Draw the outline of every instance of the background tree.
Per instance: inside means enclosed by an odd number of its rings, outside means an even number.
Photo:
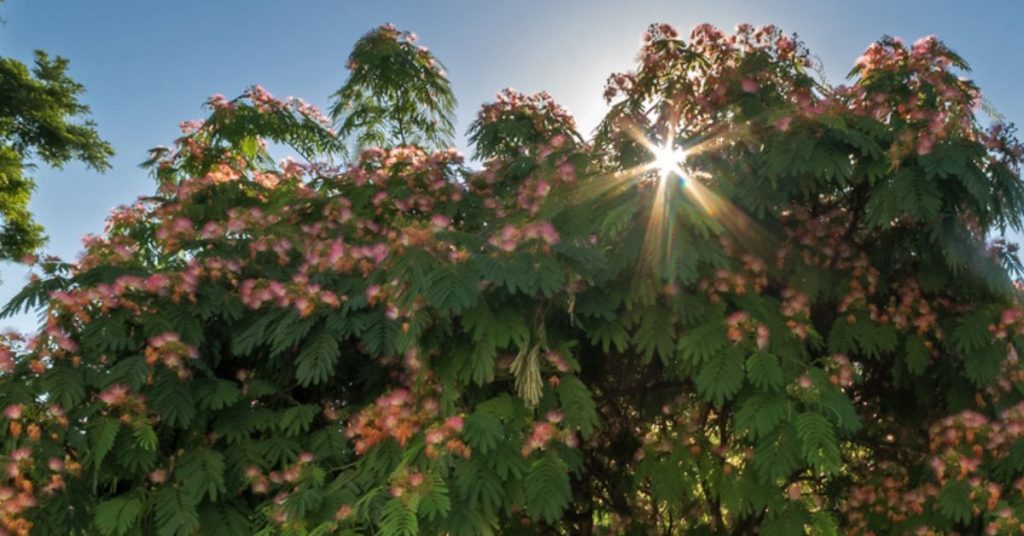
[[[258,86],[235,100],[213,97],[209,121],[193,123],[172,149],[154,154],[160,191],[112,214],[109,228],[75,265],[51,261],[8,309],[43,304],[46,322],[32,340],[8,335],[0,355],[4,477],[0,481],[0,524],[11,533],[96,534],[651,534],[1018,534],[1024,515],[1024,373],[1017,357],[1024,325],[1012,248],[992,238],[1021,225],[1020,147],[1007,126],[982,127],[973,114],[978,90],[955,72],[965,64],[938,40],[881,40],[859,58],[850,86],[828,87],[809,74],[807,50],[774,27],[739,26],[732,36],[702,24],[684,42],[669,25],[649,29],[635,71],[611,76],[606,94],[612,107],[594,139],[585,142],[566,113],[547,97],[505,93],[484,108],[470,131],[479,155],[491,158],[479,172],[466,170],[457,152],[406,145],[366,149],[341,168],[329,163],[339,150],[325,119],[299,101],[280,102]],[[261,138],[294,145],[309,161],[270,165]]]
[[[442,148],[451,144],[454,131],[452,116],[456,102],[442,64],[424,47],[416,45],[417,36],[410,32],[403,32],[388,24],[373,30],[357,41],[348,59],[349,79],[333,96],[332,116],[337,123],[339,137],[353,139],[358,150],[373,146],[390,146],[414,144],[427,148]]]
[[[85,89],[66,74],[68,61],[60,57],[52,58],[42,51],[36,51],[34,67],[30,68],[17,60],[0,57],[0,216],[4,219],[0,234],[0,258],[10,260],[33,253],[44,241],[43,229],[33,218],[27,206],[35,183],[24,172],[33,166],[32,160],[36,159],[54,167],[61,167],[73,160],[81,161],[91,168],[101,171],[109,167],[108,159],[114,154],[111,146],[100,138],[92,121],[82,119],[90,109],[78,100]]]

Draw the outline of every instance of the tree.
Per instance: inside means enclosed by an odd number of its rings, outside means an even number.
[[[339,124],[338,134],[344,138],[353,136],[357,150],[374,146],[415,144],[427,148],[443,148],[451,143],[454,130],[454,125],[451,118],[456,102],[443,66],[425,47],[416,45],[417,37],[414,33],[400,31],[390,24],[385,24],[362,37],[355,45],[346,65],[351,73],[345,84],[333,95],[332,116]]]
[[[666,24],[647,32],[636,72],[611,76],[607,93],[611,108],[594,139],[581,138],[568,115],[547,97],[506,93],[483,109],[470,131],[485,168],[469,170],[456,152],[403,145],[366,149],[342,167],[322,163],[341,152],[325,119],[303,103],[279,101],[258,87],[235,99],[211,98],[211,116],[152,160],[161,184],[158,194],[118,211],[78,264],[44,261],[42,274],[8,308],[45,306],[46,322],[33,340],[8,336],[0,358],[5,472],[0,490],[0,523],[11,533],[100,534],[538,534],[747,534],[1018,533],[1024,514],[1024,407],[1019,352],[1024,323],[1015,253],[1000,236],[1021,226],[1020,147],[1008,126],[982,127],[974,114],[978,90],[958,75],[965,63],[933,37],[908,46],[888,37],[868,48],[846,86],[829,87],[812,76],[805,47],[775,28],[740,26],[732,36],[702,24],[684,41]],[[270,166],[262,138],[295,146],[308,161]]]
[[[0,58],[0,217],[4,221],[0,233],[0,259],[15,260],[35,252],[45,241],[42,227],[34,221],[28,206],[34,182],[24,171],[33,167],[32,160],[37,159],[48,165],[60,168],[71,161],[77,160],[98,171],[109,168],[108,160],[114,154],[111,146],[100,138],[92,121],[81,119],[89,113],[89,107],[78,101],[85,88],[67,75],[68,60],[60,57],[51,58],[44,52],[36,50],[33,69],[12,58]]]

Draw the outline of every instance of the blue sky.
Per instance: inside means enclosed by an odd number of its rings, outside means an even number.
[[[576,116],[581,128],[588,132],[603,114],[602,87],[609,73],[630,69],[642,33],[650,22],[668,22],[686,32],[701,21],[732,29],[737,22],[772,23],[799,35],[822,61],[832,82],[839,82],[868,43],[887,33],[909,40],[935,33],[973,65],[973,76],[990,102],[1010,121],[1024,124],[1024,31],[1024,1],[795,0],[547,1],[494,2],[476,1],[181,0],[170,2],[128,0],[10,0],[0,5],[0,54],[28,61],[35,48],[70,58],[72,76],[87,87],[86,101],[103,137],[118,151],[110,171],[102,175],[72,164],[61,172],[42,168],[34,173],[39,185],[31,207],[52,237],[45,251],[73,259],[84,234],[100,232],[109,209],[152,191],[154,183],[138,166],[151,146],[169,144],[177,135],[179,122],[204,116],[201,104],[214,92],[232,97],[256,82],[278,96],[298,96],[322,107],[345,77],[344,62],[352,43],[369,29],[387,21],[414,32],[445,63],[459,102],[458,129],[463,132],[481,103],[492,99],[497,90],[510,86],[525,92],[547,90]],[[0,301],[5,302],[27,280],[24,267],[0,266]],[[0,326],[29,330],[36,323],[28,317],[0,321]]]

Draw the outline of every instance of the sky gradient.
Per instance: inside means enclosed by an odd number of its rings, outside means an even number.
[[[0,54],[29,62],[34,48],[70,58],[70,75],[88,88],[84,98],[103,138],[111,142],[117,152],[110,171],[102,175],[72,164],[60,172],[43,167],[33,173],[39,185],[30,207],[51,236],[45,252],[74,259],[85,233],[100,233],[109,209],[154,191],[154,181],[138,167],[152,146],[169,145],[178,134],[179,122],[205,116],[202,104],[214,92],[233,97],[257,82],[279,97],[297,96],[326,109],[329,95],[343,83],[345,60],[352,44],[368,30],[387,21],[414,32],[445,64],[459,103],[457,147],[465,149],[463,133],[479,107],[506,86],[525,92],[545,90],[575,115],[582,131],[587,134],[604,114],[603,85],[609,73],[631,69],[643,30],[652,22],[672,23],[686,35],[691,27],[706,21],[730,31],[737,23],[774,24],[797,34],[823,62],[830,81],[839,84],[868,43],[888,33],[909,40],[935,33],[973,66],[971,75],[987,99],[1009,122],[1024,123],[1024,31],[1024,1],[791,0],[787,1],[524,1],[520,2],[436,1],[190,0],[159,2],[132,0],[8,0],[0,6]],[[26,281],[27,270],[17,265],[0,266],[0,301],[5,303]],[[36,324],[31,316],[0,321],[0,326],[28,330]]]

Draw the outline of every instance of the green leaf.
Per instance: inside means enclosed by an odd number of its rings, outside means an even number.
[[[223,502],[214,504],[206,502],[201,505],[199,511],[200,521],[203,533],[219,536],[250,536],[254,532],[250,522],[250,516],[240,509],[236,503],[227,503]]]
[[[155,525],[158,536],[192,536],[200,527],[199,517],[196,508],[197,500],[183,489],[172,486],[162,486],[153,499]]]
[[[121,427],[120,421],[112,418],[104,417],[97,420],[95,424],[90,427],[91,451],[91,459],[93,465],[98,472],[101,465],[106,456],[110,453]]]
[[[136,390],[141,389],[146,382],[149,372],[149,367],[146,363],[145,358],[140,356],[134,356],[120,359],[110,370],[110,383],[124,383]]]
[[[499,419],[492,414],[478,410],[466,418],[465,424],[464,437],[473,450],[482,454],[486,454],[494,449],[500,441],[504,440],[504,428]]]
[[[830,386],[821,388],[820,393],[821,411],[833,421],[840,432],[847,434],[851,434],[857,431],[860,427],[860,420],[855,408],[848,395],[840,389]]]
[[[667,311],[652,307],[640,317],[640,321],[633,336],[632,341],[638,350],[644,353],[645,360],[650,361],[656,353],[666,363],[672,356],[674,335],[675,331],[671,314]]]
[[[475,305],[479,291],[479,281],[471,271],[461,268],[459,264],[451,266],[445,266],[434,271],[428,278],[425,295],[430,304],[442,311],[449,311],[453,313],[460,313]]]
[[[721,319],[716,318],[704,324],[685,333],[678,341],[678,349],[680,358],[692,366],[698,366],[705,361],[710,359],[723,349],[728,343],[725,326]]]
[[[955,349],[962,354],[967,355],[991,345],[991,335],[988,330],[989,324],[993,322],[992,314],[985,309],[971,314],[962,319],[961,323],[952,331],[951,340]]]
[[[782,422],[788,419],[793,406],[786,397],[779,395],[766,395],[758,393],[746,398],[740,405],[735,414],[734,425],[738,433],[749,432],[750,437],[755,440],[766,437]]]
[[[788,477],[794,471],[801,467],[799,440],[793,427],[787,424],[779,428],[775,433],[759,442],[755,448],[754,457],[754,467],[759,477],[763,482],[774,483],[779,479]]]
[[[695,380],[698,391],[704,399],[719,407],[734,396],[743,385],[744,375],[742,355],[735,347],[719,352],[706,360]]]
[[[163,379],[159,380],[153,388],[151,400],[152,406],[162,417],[164,422],[169,426],[186,429],[194,419],[196,410],[194,401],[188,384],[167,373]]]
[[[460,493],[467,506],[474,511],[496,512],[505,501],[507,496],[501,481],[495,471],[485,467],[479,456],[474,456],[467,460],[461,458],[455,462],[455,481]]]
[[[206,494],[211,502],[216,502],[219,495],[226,493],[226,489],[224,477],[225,469],[224,457],[220,452],[206,448],[192,448],[187,451],[181,459],[175,470],[175,476],[182,482],[191,497],[202,497]]]
[[[816,536],[837,536],[840,534],[838,525],[836,521],[830,513],[823,511],[811,513],[811,519],[812,533]]]
[[[784,380],[783,375],[783,371],[776,356],[765,352],[756,352],[748,359],[746,364],[747,370],[747,377],[751,384],[762,390],[770,392],[776,392],[782,389]]]
[[[448,494],[448,489],[443,479],[436,473],[430,473],[424,484],[428,487],[421,497],[419,503],[418,514],[426,519],[431,521],[445,517],[449,513],[451,506]]]
[[[296,359],[295,377],[303,387],[325,383],[334,375],[336,363],[340,355],[340,348],[336,338],[326,329],[322,329],[310,337],[303,345],[302,349]]]
[[[320,407],[312,405],[301,405],[287,409],[281,417],[278,423],[278,428],[288,436],[295,436],[308,430],[317,414],[320,412]]]
[[[231,345],[231,350],[234,355],[243,356],[251,354],[256,348],[269,342],[272,333],[268,328],[275,322],[284,316],[284,311],[279,311],[274,313],[264,313],[258,316],[257,318],[246,323],[247,327],[232,334]]]
[[[82,371],[67,364],[58,364],[44,374],[41,381],[43,389],[48,393],[52,401],[65,408],[73,408],[85,399],[86,392]]]
[[[940,491],[937,499],[939,507],[939,511],[947,518],[957,523],[966,524],[972,519],[972,505],[970,499],[970,487],[967,482],[960,480],[950,480],[946,484]]]
[[[907,371],[916,376],[922,375],[931,361],[931,356],[924,343],[924,340],[917,334],[907,336],[905,347]]]
[[[549,450],[531,464],[525,483],[527,512],[533,519],[541,519],[549,523],[556,523],[560,518],[571,497],[570,479],[564,463],[553,450]]]
[[[999,377],[1003,363],[1005,359],[1005,350],[1001,350],[997,348],[988,347],[972,352],[964,357],[964,368],[968,379],[977,387],[985,387],[996,381]]]
[[[585,438],[591,435],[598,423],[598,418],[596,406],[590,391],[580,379],[573,375],[565,375],[561,377],[557,391],[560,403],[564,413],[564,425],[567,429],[580,431],[581,435]]]
[[[415,503],[410,504],[398,497],[389,500],[384,506],[381,512],[381,522],[380,526],[383,534],[399,536],[417,536],[419,529],[415,507]]]
[[[96,506],[94,514],[94,521],[98,530],[105,536],[120,536],[126,534],[135,526],[142,512],[143,505],[141,500],[133,494],[119,496],[103,502]]]
[[[840,463],[840,452],[832,424],[821,414],[813,412],[804,412],[796,417],[795,424],[797,434],[801,441],[803,454],[806,461],[819,471],[828,474],[833,473],[838,470]]]
[[[133,434],[136,446],[146,451],[155,451],[158,444],[158,438],[156,433],[152,426],[148,424],[139,424],[136,428]]]
[[[241,392],[235,383],[227,380],[217,379],[203,379],[194,381],[196,396],[199,407],[210,410],[218,411],[232,405],[241,399]]]

